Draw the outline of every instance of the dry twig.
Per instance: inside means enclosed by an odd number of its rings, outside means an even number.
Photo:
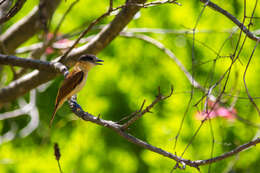
[[[172,96],[173,92],[173,86],[171,86],[171,91],[169,95],[168,96],[164,96],[161,94],[160,87],[158,89],[158,95],[157,95],[155,100],[148,106],[143,110],[144,105],[145,101],[143,103],[140,109],[132,116],[130,120],[129,120],[125,123],[123,124],[121,128],[124,130],[125,130],[132,124],[140,118],[146,113],[151,113],[151,111],[150,111],[157,103],[166,99]]]

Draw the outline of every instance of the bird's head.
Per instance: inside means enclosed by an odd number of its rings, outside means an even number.
[[[88,54],[84,55],[83,55],[78,58],[78,63],[79,67],[83,70],[90,70],[93,66],[98,65],[104,65],[100,62],[104,62],[104,61],[98,58],[94,55]]]

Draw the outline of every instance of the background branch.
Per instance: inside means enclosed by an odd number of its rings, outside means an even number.
[[[151,111],[150,111],[157,103],[166,99],[172,96],[173,92],[173,85],[171,88],[171,91],[169,95],[167,96],[163,96],[160,91],[160,86],[158,89],[158,95],[157,95],[155,100],[148,106],[143,110],[142,111],[145,101],[143,103],[139,111],[136,112],[132,117],[132,118],[122,125],[122,129],[124,130],[126,129],[132,124],[139,119],[145,114],[147,113],[151,113]]]
[[[21,58],[14,56],[10,55],[6,55],[0,54],[0,65],[21,66],[20,67],[35,69],[42,70],[50,72],[58,73],[62,73],[63,74],[68,71],[67,67],[62,64],[58,62],[50,62],[38,60],[26,58]]]
[[[41,0],[42,6],[41,5],[41,10],[39,6],[35,7],[28,15],[14,24],[3,33],[0,37],[0,42],[4,47],[4,51],[2,46],[0,49],[0,52],[3,52],[7,54],[13,54],[16,48],[29,39],[33,36],[43,28],[40,22],[41,11],[42,10],[43,10],[47,13],[43,13],[46,15],[47,19],[50,19],[60,2],[60,0]]]
[[[18,12],[19,12],[19,11],[23,6],[26,1],[27,0],[18,0],[14,6],[7,12],[7,14],[0,18],[0,24],[2,24],[7,21],[11,18]],[[2,5],[3,0],[1,3]]]
[[[260,37],[258,37],[252,33],[252,32],[248,30],[249,29],[235,17],[227,11],[220,7],[216,4],[208,0],[200,0],[200,1],[213,9],[218,12],[224,15],[225,16],[238,26],[250,39],[255,40],[255,41],[260,40]]]

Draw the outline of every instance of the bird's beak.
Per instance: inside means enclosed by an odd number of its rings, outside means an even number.
[[[103,60],[99,59],[97,59],[95,63],[97,65],[104,65],[101,63],[98,62],[105,62]]]

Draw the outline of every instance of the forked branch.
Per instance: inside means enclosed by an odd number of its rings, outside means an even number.
[[[172,96],[173,92],[173,86],[171,86],[171,91],[169,95],[167,96],[163,96],[160,90],[160,86],[158,89],[158,94],[153,102],[143,110],[144,105],[145,101],[145,99],[140,109],[138,110],[140,111],[136,111],[132,117],[132,118],[122,125],[122,130],[125,130],[132,124],[140,118],[146,113],[153,113],[150,110],[159,102],[164,100]]]

